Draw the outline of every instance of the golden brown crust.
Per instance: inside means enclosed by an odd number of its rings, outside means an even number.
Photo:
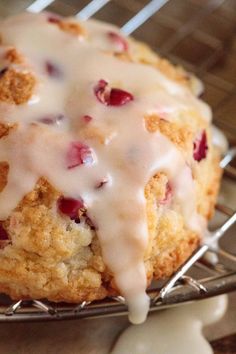
[[[179,66],[175,66],[167,60],[159,57],[156,65],[159,70],[168,77],[173,80],[179,82],[179,83],[184,85],[189,86],[190,82],[190,77],[188,73],[181,67]]]
[[[11,237],[12,244],[4,249],[1,254],[0,281],[0,290],[9,294],[13,299],[24,298],[41,298],[45,297],[53,301],[79,302],[85,300],[90,301],[118,293],[112,276],[104,264],[102,259],[100,246],[95,232],[86,225],[78,225],[73,221],[61,217],[54,212],[54,206],[60,195],[45,179],[41,179],[34,190],[26,196],[3,225]],[[145,194],[147,201],[147,211],[150,239],[149,246],[146,252],[145,259],[148,280],[164,278],[172,274],[190,255],[200,242],[200,236],[185,228],[182,216],[173,210],[167,210],[164,214],[158,213],[156,207],[165,195],[165,189],[168,179],[164,173],[159,173],[150,180],[145,189]],[[203,201],[208,204],[202,209],[207,210],[207,216],[213,211],[217,190],[213,185],[211,189],[211,199]],[[216,160],[213,166],[219,171]]]
[[[0,162],[0,192],[2,192],[2,191],[5,187],[7,183],[7,179],[9,170],[9,165],[8,163],[3,161],[4,162]]]
[[[53,188],[43,179],[41,179],[34,190],[26,196],[8,219],[2,223],[11,238],[12,245],[5,248],[1,255],[0,282],[0,287],[1,291],[7,291],[13,298],[46,297],[55,301],[66,301],[75,302],[86,299],[91,300],[105,296],[107,292],[102,284],[100,271],[105,269],[101,267],[98,256],[94,256],[91,250],[92,231],[87,226],[83,227],[79,226],[70,220],[64,220],[53,215],[52,210],[53,203],[56,202],[59,196],[58,192]],[[97,267],[99,271],[93,268]]]
[[[223,171],[220,167],[220,156],[217,151],[212,149],[214,151],[208,151],[211,158],[211,164],[210,164],[203,160],[202,163],[201,170],[199,165],[197,165],[193,172],[197,186],[197,192],[198,198],[197,210],[201,215],[205,216],[208,220],[211,219],[214,214],[214,210],[220,186],[220,183]],[[203,199],[205,202],[203,203]]]
[[[0,74],[0,101],[8,103],[13,104],[19,105],[27,102],[32,96],[36,81],[33,75],[29,72],[25,72],[17,71],[13,68],[9,68]]]
[[[196,234],[194,235],[189,234],[188,237],[184,238],[177,244],[171,249],[159,255],[155,258],[153,263],[154,275],[154,279],[162,279],[170,276],[184,263],[186,259],[188,259],[196,248],[200,243],[200,238]]]
[[[63,31],[75,36],[84,37],[86,34],[85,28],[77,22],[65,20],[59,19],[53,19],[53,20],[51,23],[57,26]]]
[[[157,68],[165,75],[172,80],[176,81],[182,85],[189,87],[191,90],[191,77],[182,67],[174,65],[166,59],[161,57],[154,52],[151,48],[144,43],[137,41],[133,39],[129,39],[133,47],[133,52],[131,57],[133,61],[140,62]]]
[[[81,36],[84,37],[85,35],[85,30],[81,25],[76,22],[74,22],[60,21],[58,25],[60,29],[64,31],[77,36]]]
[[[6,51],[5,56],[4,58],[8,61],[13,64],[22,64],[24,63],[24,59],[22,55],[14,48],[11,48]]]
[[[18,124],[16,124],[0,123],[0,139],[8,135],[12,129],[16,129],[17,125]]]
[[[160,131],[163,135],[167,136],[170,140],[178,146],[182,148],[186,148],[190,140],[191,142],[192,140],[192,133],[188,128],[188,126],[184,126],[174,122],[170,122],[162,118],[155,114],[150,114],[152,115],[147,115],[145,118],[146,129],[151,133],[153,133],[157,131]]]

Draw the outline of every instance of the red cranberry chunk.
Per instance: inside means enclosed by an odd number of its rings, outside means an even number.
[[[60,22],[60,18],[53,15],[50,15],[47,19],[49,23],[58,24]]]
[[[67,169],[71,169],[83,164],[89,165],[93,163],[94,159],[93,160],[92,150],[86,145],[82,143],[78,142],[72,142],[67,153]]]
[[[97,98],[102,104],[107,105],[109,104],[109,91],[107,90],[108,86],[108,83],[104,80],[99,80],[99,81],[95,87],[94,88],[94,93]]]
[[[9,239],[8,235],[6,231],[0,223],[0,241],[4,241],[9,240]]]
[[[54,115],[53,114],[51,115],[45,116],[39,119],[38,121],[44,124],[50,125],[59,124],[60,124],[60,122],[66,117],[62,114]]]
[[[100,188],[104,187],[104,184],[105,186],[108,182],[108,180],[109,179],[105,178],[104,179],[97,183],[95,187],[96,189],[100,189]]]
[[[44,124],[51,125],[53,125],[55,123],[53,118],[52,118],[48,116],[49,117],[40,118],[39,121],[40,122]]]
[[[8,68],[6,67],[0,70],[0,79],[3,75],[4,77],[4,74],[7,72]]]
[[[169,204],[172,198],[173,193],[172,188],[169,182],[167,182],[166,186],[165,197],[159,202],[162,206],[163,205]]]
[[[94,91],[95,95],[99,101],[100,102],[105,105],[110,106],[121,106],[126,104],[134,99],[132,94],[128,92],[121,89],[115,88],[111,88],[111,90],[108,86],[108,83],[104,80],[99,80],[98,84],[94,87]]]
[[[203,159],[205,159],[207,155],[208,146],[207,141],[207,137],[205,129],[201,134],[200,137],[195,140],[193,144],[193,154],[194,160],[198,161],[199,162]]]
[[[77,219],[79,215],[79,210],[84,208],[84,205],[82,200],[81,199],[77,199],[61,197],[58,201],[58,208],[61,213],[68,216],[72,219]]]
[[[113,106],[121,106],[133,100],[133,98],[132,94],[129,93],[120,89],[114,88],[112,90],[111,88],[110,99],[110,105]]]
[[[45,69],[48,75],[52,78],[56,79],[60,79],[62,76],[62,72],[60,68],[55,64],[49,61],[46,61],[45,64]]]
[[[108,32],[108,36],[112,42],[116,45],[120,52],[123,52],[128,51],[128,44],[127,42],[122,36],[115,32]]]
[[[84,115],[82,118],[85,123],[90,123],[88,122],[92,121],[93,118],[92,117],[88,115]]]

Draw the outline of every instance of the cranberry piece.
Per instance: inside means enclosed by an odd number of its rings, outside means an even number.
[[[129,93],[120,89],[114,88],[111,90],[110,97],[110,105],[113,106],[120,106],[125,104],[133,100],[133,98],[132,94]]]
[[[82,143],[78,142],[72,142],[67,153],[67,169],[71,169],[78,166],[82,164],[92,164],[94,160],[93,158],[92,151],[88,146]]]
[[[39,122],[44,123],[42,124],[53,125],[54,123],[54,119],[50,117],[45,117],[40,119],[39,118]]]
[[[194,141],[193,146],[193,154],[194,160],[198,161],[199,162],[203,159],[205,159],[207,155],[208,146],[207,141],[207,137],[205,129],[198,138]]]
[[[57,24],[61,21],[63,17],[60,15],[53,12],[47,11],[45,11],[46,18],[48,22],[53,24]]]
[[[104,185],[108,183],[108,179],[106,178],[104,178],[104,179],[96,184],[95,188],[98,189],[102,188]]]
[[[4,74],[7,72],[8,68],[7,67],[0,70],[0,79],[3,75],[4,77]]]
[[[0,223],[0,241],[5,241],[9,240],[9,239],[8,235],[6,231]]]
[[[166,186],[165,197],[159,202],[161,205],[165,205],[170,203],[173,193],[171,186],[169,182],[167,182]]]
[[[60,199],[59,197],[58,203],[57,203],[59,211],[63,214],[67,215],[68,216],[72,219],[76,219],[78,218],[79,210],[84,208],[84,205],[82,199],[78,199],[61,197]]]
[[[49,61],[46,61],[45,64],[45,69],[48,75],[53,78],[58,79],[62,77],[62,72],[59,67],[55,64]]]
[[[49,115],[39,119],[38,121],[44,124],[50,125],[59,124],[60,124],[60,122],[66,117],[62,114],[57,114],[59,115]]]
[[[115,32],[108,32],[108,36],[111,41],[116,45],[120,52],[123,52],[128,51],[128,44],[127,42],[122,36]]]
[[[95,95],[99,101],[100,102],[105,105],[108,105],[109,103],[109,88],[107,91],[108,86],[108,82],[107,82],[104,80],[99,80],[99,81],[95,87],[94,86],[94,91]]]
[[[58,24],[60,22],[60,18],[52,15],[47,18],[47,19],[49,23]]]
[[[98,84],[94,87],[94,91],[95,95],[99,101],[100,102],[105,105],[110,106],[121,106],[133,100],[133,95],[126,91],[117,88],[113,88],[109,89],[108,84],[105,80],[99,80]]]
[[[93,118],[92,117],[88,115],[84,115],[82,118],[85,123],[89,123]]]

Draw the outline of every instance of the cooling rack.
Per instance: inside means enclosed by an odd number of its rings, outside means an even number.
[[[236,212],[226,205],[218,204],[216,208],[218,212],[224,219],[222,225],[212,232],[207,242],[198,248],[194,253],[177,271],[172,277],[163,282],[154,282],[148,291],[151,302],[150,311],[153,311],[195,300],[201,299],[236,290],[236,255],[223,248],[217,243],[220,239],[236,221]],[[51,303],[45,300],[19,301],[14,302],[4,295],[0,299],[0,322],[34,321],[43,320],[62,320],[69,319],[103,317],[127,314],[127,309],[124,298],[120,296],[108,298],[104,300],[91,303],[85,302],[76,305]],[[161,48],[161,53],[176,59],[170,52],[179,42],[192,33],[206,16],[225,2],[224,0],[208,0],[191,19],[187,20],[184,25],[171,35]],[[177,0],[153,0],[145,3],[142,8],[138,9],[136,0],[127,1],[133,11],[138,11],[120,28],[126,36],[137,30],[169,2]],[[85,5],[76,15],[80,20],[85,20],[100,12],[111,0],[92,0],[91,2],[79,1]],[[226,174],[236,181],[236,169],[232,163],[236,156],[236,148],[231,148],[225,155],[220,164]],[[214,63],[223,46],[215,42],[215,49],[199,67],[186,66],[201,75],[206,71],[210,64]],[[39,12],[54,4],[55,0],[37,0],[28,6],[27,10],[31,12]],[[236,92],[236,88],[231,86],[228,93],[229,98]],[[230,237],[236,238],[236,234]],[[51,7],[54,11],[58,9]],[[179,62],[183,61],[178,57]],[[206,36],[205,40],[210,38]]]

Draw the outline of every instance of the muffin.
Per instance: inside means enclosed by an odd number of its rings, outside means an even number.
[[[181,68],[158,56],[144,44],[123,36],[116,27],[92,20],[81,23],[72,18],[62,18],[48,13],[34,14],[25,13],[2,21],[0,25],[1,46],[0,51],[0,221],[0,291],[15,299],[47,299],[51,301],[75,303],[102,299],[107,296],[123,295],[128,305],[131,322],[139,323],[145,319],[150,303],[145,291],[153,278],[159,279],[168,277],[187,259],[200,243],[207,228],[207,221],[213,213],[220,180],[219,153],[212,145],[210,108],[197,97],[201,88],[197,80]]]

